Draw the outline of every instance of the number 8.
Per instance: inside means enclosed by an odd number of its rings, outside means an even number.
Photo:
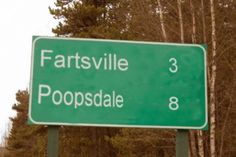
[[[169,108],[174,111],[178,109],[179,108],[178,99],[179,98],[173,96],[169,98],[169,102],[170,102],[169,104]]]

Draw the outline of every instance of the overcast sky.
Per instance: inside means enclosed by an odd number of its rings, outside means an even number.
[[[0,51],[0,110],[0,138],[3,135],[9,122],[9,117],[13,117],[15,113],[11,108],[15,102],[16,104],[15,95],[18,90],[23,90],[29,87],[30,73],[31,42],[32,35],[40,35],[53,36],[51,29],[56,25],[56,21],[53,19],[48,10],[49,5],[53,7],[56,0],[26,0],[22,1],[16,0],[2,0],[0,6]]]

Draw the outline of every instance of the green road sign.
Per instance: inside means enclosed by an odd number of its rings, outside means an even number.
[[[207,124],[206,54],[205,49],[201,45],[145,42],[105,40],[44,37],[33,37],[30,95],[29,119],[33,124],[54,125],[106,126],[117,127],[175,128],[182,129],[203,129]]]

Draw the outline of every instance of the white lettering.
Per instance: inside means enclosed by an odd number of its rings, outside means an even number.
[[[123,97],[120,95],[119,94],[116,98],[116,105],[118,108],[122,108],[123,106]]]
[[[64,101],[66,105],[70,106],[73,103],[73,93],[69,91],[65,92],[65,94],[64,94]],[[68,97],[70,97],[68,98]],[[69,100],[68,99],[69,99]]]
[[[52,97],[52,102],[56,105],[60,105],[62,102],[62,97],[63,97],[61,92],[58,90],[57,90],[53,92]],[[59,98],[57,102],[55,98],[56,96],[57,94]]]
[[[86,56],[84,56],[84,58],[83,56],[81,60],[82,64],[81,67],[84,69],[90,69],[91,67],[90,58]]]
[[[49,96],[51,92],[51,90],[50,86],[41,84],[39,86],[38,99],[38,103],[41,104],[42,100],[42,96]],[[41,92],[43,92],[43,88],[47,90],[47,92],[43,93]]]
[[[94,96],[94,100],[93,101],[94,105],[98,107],[101,106],[102,106],[102,90],[100,90],[98,94],[97,92]]]
[[[43,50],[45,49],[41,50],[41,59],[40,66],[42,67],[46,66],[45,65],[46,60],[52,60],[53,63],[55,68],[72,68],[88,70],[89,69],[101,70],[118,71],[127,71],[129,66],[128,61],[126,58],[119,58],[114,54],[108,53],[110,54],[104,53],[103,56],[96,57],[86,56],[79,56],[78,52],[77,52],[73,55],[71,55],[65,56],[65,54],[49,55],[49,53],[53,53],[53,51],[51,50]]]
[[[79,92],[76,92],[75,95],[75,108],[77,108],[77,107],[82,105],[84,101],[84,98],[83,93]],[[78,98],[80,98],[80,101],[78,101]]]
[[[102,62],[102,58],[99,58],[98,64],[95,58],[93,57],[92,56],[92,60],[94,64],[96,70],[97,68],[97,70],[100,69],[101,64]]]
[[[88,106],[92,106],[93,102],[92,98],[92,94],[90,93],[86,93],[85,96],[86,102],[85,100],[85,105]]]
[[[47,56],[45,56],[45,53],[53,53],[53,51],[51,50],[43,50],[45,49],[41,50],[41,62],[40,63],[41,67],[44,67],[44,60],[46,59],[51,60],[51,57]]]
[[[62,55],[57,55],[55,58],[54,66],[58,68],[65,68],[65,57]]]
[[[124,104],[124,100],[122,95],[116,94],[115,90],[110,93],[105,93],[104,91],[100,89],[100,90],[94,93],[86,92],[84,93],[79,91],[73,92],[74,91],[69,91],[63,92],[57,89],[58,90],[53,90],[49,85],[43,84],[39,84],[38,99],[38,104],[42,104],[44,103],[49,104],[53,104],[57,106],[62,105],[70,106],[74,106],[75,109],[81,106],[90,107],[96,107],[117,108],[122,108]],[[44,97],[44,102],[43,100]]]
[[[128,69],[128,61],[127,60],[123,58],[124,59],[120,59],[118,62],[118,68],[122,71],[127,71]]]

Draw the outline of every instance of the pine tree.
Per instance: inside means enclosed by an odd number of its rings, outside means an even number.
[[[16,111],[17,113],[16,117],[15,118],[11,118],[12,124],[12,128],[10,132],[10,134],[7,140],[7,154],[4,155],[7,157],[14,157],[19,156],[30,157],[34,156],[35,157],[41,157],[45,156],[46,135],[45,130],[43,126],[31,126],[27,124],[28,104],[29,96],[28,91],[24,90],[25,91],[18,91],[16,95],[16,97],[17,103],[13,105],[12,109]]]
[[[55,4],[56,8],[53,8],[49,7],[50,13],[55,17],[53,18],[61,20],[58,25],[55,29],[52,29],[52,32],[56,34],[58,36],[77,37],[94,38],[104,38],[106,33],[106,25],[108,18],[107,14],[109,7],[115,1],[109,0],[104,0],[100,1],[94,0],[82,0],[78,1],[64,0],[58,0]]]
[[[61,21],[56,28],[52,30],[57,36],[73,37],[94,38],[114,38],[114,34],[111,27],[107,26],[111,23],[111,18],[108,13],[109,9],[112,9],[111,5],[115,4],[115,0],[104,0],[100,1],[96,0],[84,0],[76,1],[66,0],[62,1],[58,0],[55,4],[56,8],[49,8],[50,12],[54,17],[56,19],[60,19]],[[111,137],[117,133],[120,129],[107,128],[85,127],[62,127],[60,130],[60,146],[61,156],[66,157],[72,157],[81,156],[92,157],[115,156],[115,152],[112,146],[106,139],[106,137]]]
[[[222,0],[214,1],[214,8],[215,20],[212,16],[210,1],[188,0],[134,0],[58,0],[55,4],[55,8],[49,8],[51,14],[55,19],[59,20],[58,26],[52,30],[56,36],[117,39],[156,41],[180,42],[182,37],[186,43],[203,43],[207,44],[208,53],[208,79],[212,81],[212,72],[217,73],[214,82],[215,115],[215,140],[212,145],[215,149],[214,155],[221,157],[227,156],[232,157],[236,154],[236,123],[234,119],[236,118],[235,98],[236,92],[236,43],[236,38],[235,34],[236,26],[236,2],[229,0]],[[174,156],[174,130],[152,129],[135,129],[123,128],[119,129],[109,128],[83,127],[69,127],[61,126],[60,131],[60,157],[71,157],[82,156],[86,157],[121,156],[137,157],[141,156],[152,157],[156,156],[165,157]],[[7,140],[7,146],[8,152],[5,157],[25,156],[23,157],[41,157],[45,156],[46,148],[46,126],[27,125],[28,99],[28,91],[19,91],[16,95],[17,103],[12,108],[17,112],[17,116],[11,119],[13,125],[9,136]],[[193,138],[199,137],[198,144],[192,144],[197,149],[191,149],[192,153],[196,156],[196,150],[199,157],[206,157],[210,156],[210,131],[200,131],[197,135],[195,134]],[[217,47],[214,45],[215,41],[210,39],[217,34]],[[212,22],[215,24],[213,31]],[[213,68],[216,63],[217,69]],[[215,35],[211,35],[214,30]],[[218,51],[214,54],[214,50]]]
[[[115,148],[119,149],[117,156],[120,157],[126,156],[131,157],[157,157],[155,156],[166,157],[175,156],[175,150],[174,152],[175,145],[174,134],[171,133],[173,132],[168,132],[162,129],[151,129],[124,128],[121,132],[114,137],[110,139]]]

